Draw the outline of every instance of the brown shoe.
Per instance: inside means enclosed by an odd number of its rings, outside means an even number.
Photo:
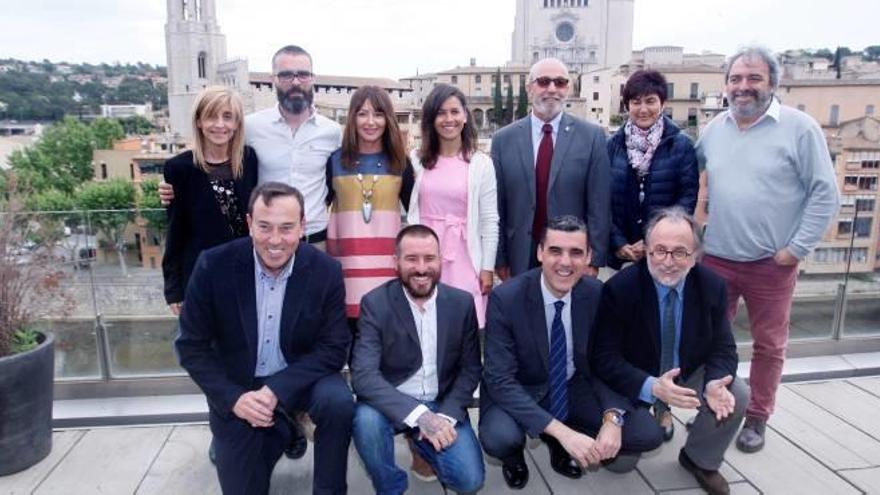
[[[437,477],[432,467],[418,452],[413,443],[413,439],[407,439],[412,456],[412,463],[410,470],[416,478],[424,482],[433,482],[437,480]]]
[[[656,419],[663,432],[663,440],[666,442],[670,441],[674,435],[674,424],[672,412],[667,409],[667,410],[657,413]]]
[[[690,458],[682,448],[679,455],[679,463],[688,471],[693,475],[701,487],[710,495],[729,495],[730,491],[728,482],[718,470],[706,470],[698,467]]]

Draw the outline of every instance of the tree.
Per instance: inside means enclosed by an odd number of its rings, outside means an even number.
[[[880,61],[880,45],[873,45],[865,48],[862,53],[864,61]]]
[[[145,135],[151,133],[153,129],[152,123],[144,117],[139,115],[134,116],[121,119],[119,120],[124,130],[126,135]]]
[[[525,117],[528,113],[528,97],[524,78],[520,78],[519,92],[516,111],[516,117],[517,119]]]
[[[22,151],[13,152],[8,161],[25,186],[36,191],[53,189],[70,194],[81,183],[93,177],[92,158],[94,135],[89,127],[70,117],[49,127],[36,144]]]
[[[164,241],[167,223],[167,215],[165,209],[161,204],[158,192],[158,179],[147,179],[142,182],[138,199],[139,214],[145,220],[150,231],[159,237],[160,243]]]
[[[135,196],[135,189],[131,183],[121,179],[115,179],[103,182],[89,182],[82,185],[77,191],[75,195],[77,207],[88,211],[87,220],[94,229],[112,243],[117,252],[123,276],[128,276],[127,268],[124,257],[126,248],[124,234],[126,226],[134,220]]]
[[[103,150],[112,149],[115,142],[125,137],[125,132],[123,126],[117,119],[109,118],[98,118],[91,125],[91,129],[94,136],[94,141],[95,149],[101,149]]]
[[[500,68],[498,68],[495,77],[495,83],[493,93],[493,121],[499,126],[503,125],[503,112],[501,88],[501,73]]]
[[[45,237],[41,241],[50,242],[54,245],[60,245],[68,250],[69,259],[75,262],[78,258],[79,244],[80,235],[68,235],[68,233],[74,233],[83,222],[79,215],[71,212],[75,209],[75,202],[73,197],[66,193],[52,189],[31,195],[25,200],[25,205],[28,210],[35,212],[35,218],[41,226]]]
[[[504,123],[505,125],[509,124],[513,121],[514,111],[515,113],[514,104],[514,99],[513,97],[512,82],[507,85],[506,100],[505,100]]]

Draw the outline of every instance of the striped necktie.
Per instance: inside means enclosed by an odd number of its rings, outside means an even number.
[[[555,314],[551,326],[549,363],[550,377],[550,412],[557,420],[564,421],[568,418],[567,360],[566,337],[562,317],[562,311],[565,304],[562,300],[554,302]]]

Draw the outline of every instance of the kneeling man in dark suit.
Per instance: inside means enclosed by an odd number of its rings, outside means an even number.
[[[352,395],[341,374],[351,337],[345,320],[343,278],[340,264],[322,252],[300,241],[303,234],[303,197],[297,189],[281,183],[266,182],[252,192],[247,219],[251,237],[239,239],[201,253],[187,288],[180,320],[180,334],[175,343],[180,362],[208,398],[209,418],[216,448],[216,465],[222,491],[226,494],[268,494],[272,471],[292,435],[290,419],[297,411],[307,411],[316,425],[313,492],[317,494],[344,494],[353,409]]]
[[[643,426],[653,421],[645,411],[634,415],[632,404],[593,376],[588,363],[590,340],[601,295],[602,283],[590,277],[582,277],[590,259],[586,226],[579,218],[567,215],[549,221],[537,249],[537,257],[542,265],[505,282],[491,293],[487,316],[483,384],[481,394],[480,439],[486,453],[503,461],[503,477],[511,488],[524,488],[529,476],[523,453],[526,435],[540,437],[549,446],[552,469],[565,476],[579,479],[583,466],[604,462],[611,470],[622,471],[633,469],[635,456],[617,459],[620,453],[634,454],[655,448],[663,442],[660,434]]]
[[[394,434],[403,432],[412,439],[415,449],[432,467],[443,484],[459,493],[477,492],[484,482],[484,467],[480,447],[470,423],[467,410],[480,379],[481,368],[478,329],[473,297],[468,293],[440,283],[441,258],[437,234],[428,227],[416,224],[402,228],[396,239],[395,261],[398,277],[376,288],[362,298],[359,324],[359,335],[354,345],[352,365],[353,388],[357,395],[353,432],[354,443],[379,494],[403,494],[407,489],[407,474],[394,463]]]
[[[645,260],[623,269],[605,284],[599,329],[594,339],[593,370],[611,387],[629,399],[638,410],[647,410],[652,404],[658,420],[655,428],[669,440],[673,432],[669,405],[698,411],[678,460],[692,474],[709,494],[729,494],[728,483],[718,471],[725,452],[739,428],[749,397],[749,388],[736,376],[737,366],[736,344],[726,315],[727,299],[724,281],[712,271],[695,262],[700,250],[700,230],[694,219],[678,206],[659,211],[648,224],[645,237],[648,255]]]

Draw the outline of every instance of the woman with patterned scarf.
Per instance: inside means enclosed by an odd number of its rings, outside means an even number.
[[[663,75],[654,70],[640,70],[631,75],[624,87],[622,96],[628,113],[628,120],[610,139],[607,146],[611,166],[612,182],[612,221],[609,252],[615,254],[608,259],[609,266],[618,269],[626,262],[637,262],[645,257],[644,234],[643,229],[654,212],[667,206],[680,205],[691,215],[695,209],[699,184],[695,150],[692,142],[663,111],[667,96],[667,83]]]

